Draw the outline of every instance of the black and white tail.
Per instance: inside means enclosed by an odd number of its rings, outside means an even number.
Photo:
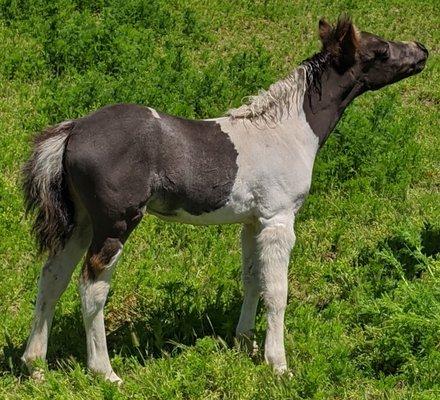
[[[35,235],[41,252],[48,251],[51,256],[63,248],[74,227],[74,210],[73,203],[69,196],[63,164],[64,153],[68,137],[74,126],[74,121],[67,121],[47,129],[35,138],[33,152],[30,158],[23,167],[23,187],[27,212],[35,212],[32,231]]]

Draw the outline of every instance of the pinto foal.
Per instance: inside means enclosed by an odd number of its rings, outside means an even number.
[[[251,347],[257,304],[261,295],[267,309],[268,328],[265,343],[265,359],[279,373],[287,369],[283,338],[284,315],[287,299],[287,273],[290,253],[295,241],[294,218],[309,191],[315,155],[327,138],[349,103],[367,90],[374,90],[422,71],[429,52],[418,42],[390,42],[370,33],[359,32],[347,17],[341,17],[334,27],[321,19],[318,28],[323,50],[304,62],[287,77],[252,99],[248,104],[229,111],[227,117],[194,121],[164,114],[150,108],[127,104],[107,106],[88,116],[56,125],[36,138],[32,156],[24,167],[24,188],[28,210],[35,210],[34,228],[41,250],[48,250],[49,257],[42,270],[32,330],[22,359],[36,378],[39,373],[33,362],[46,356],[48,336],[56,302],[65,289],[76,265],[86,253],[79,284],[87,343],[88,367],[111,381],[121,382],[111,366],[107,350],[103,311],[113,270],[125,242],[146,212],[166,220],[195,224],[243,223],[242,236],[244,298],[236,334]]]

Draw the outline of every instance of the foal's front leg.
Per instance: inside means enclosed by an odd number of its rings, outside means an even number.
[[[264,301],[267,311],[267,318],[268,326],[266,334],[265,347],[265,358],[266,362],[274,367],[275,371],[281,373],[287,371],[287,365],[284,346],[284,316],[287,303],[288,285],[287,280],[289,259],[291,250],[294,244],[295,238],[293,226],[294,218],[294,214],[290,215],[279,215],[269,219],[260,219],[261,230],[256,239],[256,254],[259,264],[260,282]]]
[[[242,249],[242,279],[244,291],[244,297],[241,309],[240,318],[236,330],[236,336],[240,343],[244,344],[249,352],[252,354],[257,351],[257,347],[253,338],[256,312],[261,291],[260,288],[258,268],[257,260],[255,260],[257,227],[253,224],[245,224],[242,229],[241,237]]]

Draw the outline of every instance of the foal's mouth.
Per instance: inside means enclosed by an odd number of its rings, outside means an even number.
[[[410,66],[405,75],[407,76],[411,76],[420,73],[425,67],[426,63],[426,59],[424,60],[422,60],[415,63]]]
[[[416,46],[423,52],[423,56],[420,60],[416,62],[413,68],[415,73],[421,72],[424,68],[426,64],[427,59],[429,54],[429,52],[425,46],[419,42],[415,42]]]
[[[427,58],[422,58],[422,59],[410,65],[405,74],[403,75],[407,76],[411,76],[419,73],[425,68],[426,64]]]
[[[419,61],[415,64],[414,69],[415,73],[421,72],[425,67],[427,59],[428,58],[426,58]]]

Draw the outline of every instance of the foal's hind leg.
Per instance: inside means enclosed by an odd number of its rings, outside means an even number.
[[[255,342],[253,338],[256,313],[260,295],[261,288],[260,288],[258,268],[259,268],[258,262],[255,258],[257,229],[255,225],[247,224],[243,226],[241,235],[242,247],[242,278],[244,290],[244,297],[242,305],[240,317],[236,330],[237,339],[246,346],[248,351],[253,354],[258,350]]]
[[[75,267],[85,252],[89,244],[90,238],[90,234],[89,227],[84,223],[79,223],[64,247],[61,251],[47,260],[42,270],[39,281],[39,286],[32,329],[22,360],[26,365],[34,378],[42,378],[41,371],[33,370],[32,364],[36,359],[40,359],[44,360],[46,356],[48,337],[52,322],[55,306],[59,298],[66,288],[69,282]]]
[[[104,321],[104,307],[109,290],[111,277],[115,266],[123,248],[123,244],[130,233],[138,223],[140,219],[129,221],[128,225],[125,221],[115,223],[114,226],[123,226],[123,229],[109,229],[108,232],[95,232],[83,266],[79,284],[82,306],[83,318],[86,332],[87,350],[87,363],[90,370],[104,376],[107,380],[118,383],[123,382],[112,369],[107,349]]]
[[[114,267],[122,251],[123,245],[119,239],[111,238],[107,238],[101,243],[93,243],[87,255],[80,279],[80,290],[82,305],[82,310],[86,333],[88,366],[91,371],[101,374],[107,379],[113,382],[120,382],[121,380],[114,372],[111,366],[107,349],[103,311],[110,285],[110,282]]]

